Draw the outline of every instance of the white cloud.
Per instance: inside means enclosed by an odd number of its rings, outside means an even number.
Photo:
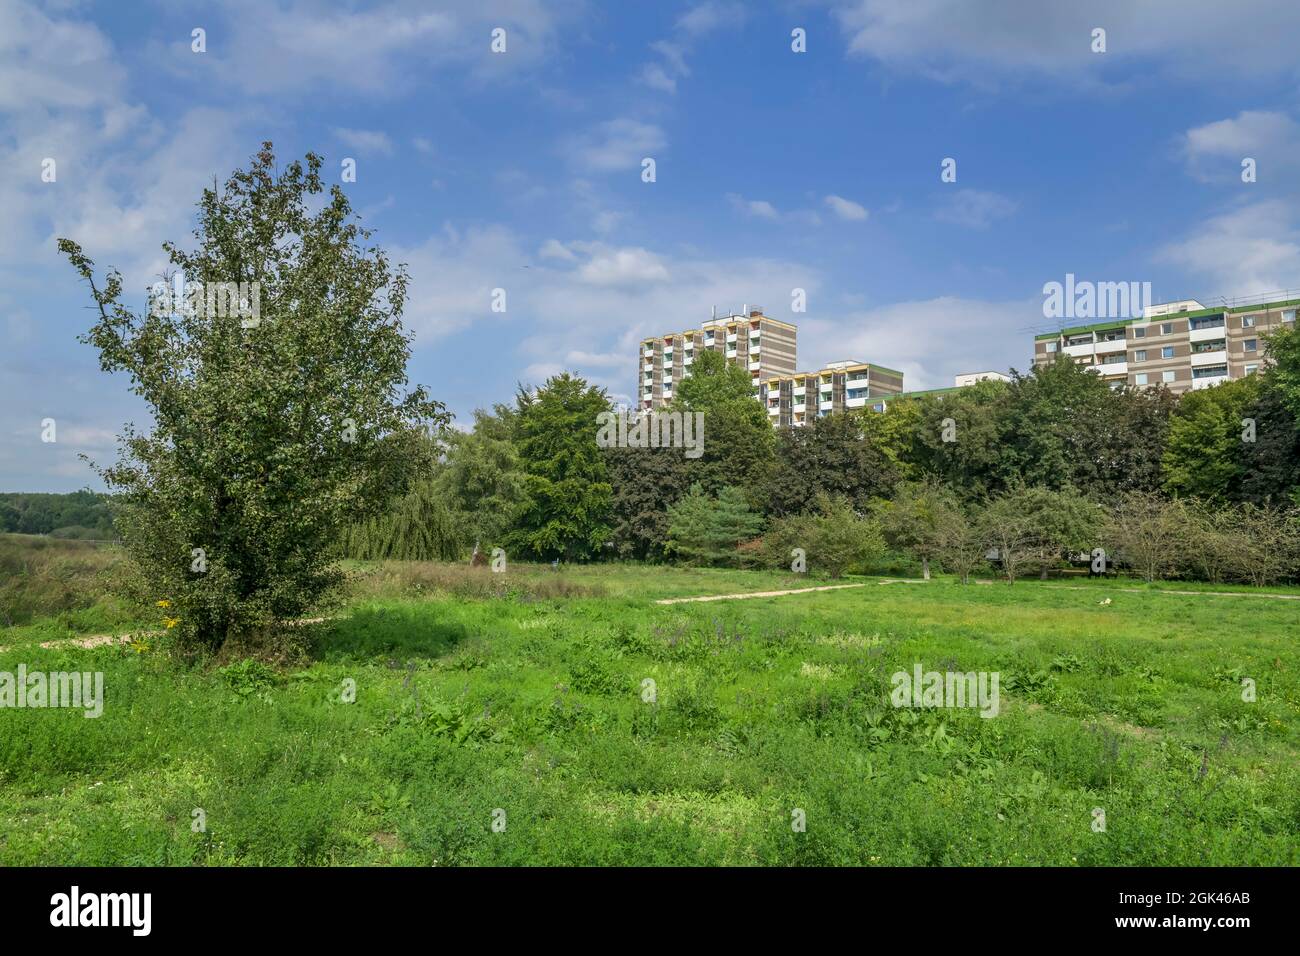
[[[764,200],[747,200],[735,193],[728,193],[726,197],[728,201],[737,211],[752,217],[774,220],[779,219],[779,214],[776,209],[771,203]]]
[[[1300,276],[1300,234],[1295,206],[1282,200],[1268,200],[1240,206],[1180,230],[1187,238],[1167,244],[1156,252],[1155,261],[1176,264],[1205,284],[1206,291],[1227,296],[1252,295],[1295,287]]]
[[[337,138],[347,146],[364,154],[379,153],[385,155],[391,154],[393,150],[393,143],[387,134],[381,131],[375,131],[335,127],[331,130]]]
[[[658,256],[642,247],[598,251],[579,271],[580,280],[589,285],[634,287],[669,281],[670,276],[668,270]]]
[[[985,229],[995,220],[1009,216],[1018,209],[1018,203],[995,192],[970,189],[960,189],[948,195],[935,212],[934,218],[938,221],[975,229]]]
[[[1256,159],[1258,175],[1265,175],[1273,170],[1293,167],[1297,162],[1297,154],[1300,149],[1300,125],[1285,113],[1264,111],[1242,111],[1234,118],[1219,120],[1189,130],[1184,137],[1184,151],[1190,174],[1203,181],[1240,180],[1242,160],[1248,157]]]
[[[678,17],[673,39],[656,41],[650,45],[651,50],[660,55],[661,60],[644,65],[638,76],[639,81],[650,88],[671,94],[676,93],[678,81],[691,75],[685,58],[699,39],[724,26],[736,26],[744,20],[746,10],[739,4],[707,0]]]
[[[227,0],[222,44],[209,40],[208,60],[218,68],[211,73],[215,82],[226,82],[252,94],[299,95],[329,89],[372,97],[394,95],[413,86],[436,70],[496,77],[527,70],[544,60],[555,46],[559,30],[577,14],[581,4],[538,0],[390,0],[368,9],[324,8],[314,0]],[[183,44],[171,49],[173,69],[189,71],[193,63],[187,35]],[[490,53],[491,30],[497,27],[507,30],[507,53]]]
[[[869,215],[867,209],[857,203],[834,194],[825,196],[824,202],[840,219],[851,221],[862,221],[867,219]]]
[[[1042,320],[1041,299],[995,302],[945,296],[926,300],[908,301],[821,317],[816,297],[810,296],[810,317],[798,322],[799,368],[816,369],[831,361],[853,358],[904,371],[906,390],[951,386],[956,373],[1026,367],[1032,362],[1032,343],[1025,329]]]
[[[663,131],[656,125],[628,118],[618,118],[598,124],[595,128],[569,140],[565,148],[569,161],[578,167],[597,172],[614,172],[638,167],[646,156],[657,158],[656,154],[666,147],[667,141]]]
[[[953,0],[835,0],[834,13],[848,39],[850,54],[871,58],[896,70],[918,72],[943,81],[962,81],[986,85],[1009,75],[1046,75],[1092,83],[1116,60],[1142,61],[1146,72],[1164,69],[1204,82],[1218,82],[1222,73],[1251,77],[1294,71],[1294,38],[1300,31],[1300,5],[1269,0],[1241,0],[1229,5],[1216,0],[1092,0],[1088,4],[1044,3],[1039,0],[1005,0],[992,4]],[[1100,26],[1107,30],[1107,51],[1103,54],[1091,52],[1092,30]]]

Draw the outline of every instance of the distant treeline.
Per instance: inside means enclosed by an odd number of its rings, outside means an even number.
[[[79,491],[66,494],[42,493],[0,493],[0,531],[30,534],[49,534],[57,537],[83,539],[114,539],[110,496],[88,491]]]

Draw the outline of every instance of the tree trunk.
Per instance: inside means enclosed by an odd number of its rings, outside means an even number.
[[[931,576],[930,573],[929,558],[923,555],[922,560],[923,580],[929,581]]]
[[[1044,581],[1048,579],[1048,567],[1045,565],[1043,565],[1040,572],[1040,580],[1044,580]]]

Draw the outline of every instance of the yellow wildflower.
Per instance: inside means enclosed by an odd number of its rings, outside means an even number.
[[[156,606],[162,608],[167,608],[171,606],[171,602],[167,599],[156,601]]]
[[[163,621],[167,629],[173,628],[180,623],[180,619],[176,618],[164,617]]]

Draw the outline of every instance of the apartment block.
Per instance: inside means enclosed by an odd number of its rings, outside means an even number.
[[[1263,355],[1262,334],[1294,323],[1299,299],[1257,296],[1209,308],[1192,299],[1145,307],[1140,318],[1121,319],[1074,327],[1034,337],[1034,361],[1037,366],[1055,361],[1060,353],[1098,373],[1114,387],[1126,384],[1136,387],[1163,386],[1178,394],[1250,375],[1259,369]]]
[[[798,372],[791,375],[775,376],[760,385],[759,399],[765,407],[773,426],[799,427],[820,416],[866,407],[870,398],[901,393],[903,386],[903,373],[883,366],[849,360],[832,363],[817,372]]]
[[[676,384],[689,374],[695,358],[705,349],[721,352],[728,361],[749,371],[757,397],[763,383],[774,377],[795,372],[796,342],[796,326],[764,315],[761,306],[747,304],[740,312],[728,311],[720,316],[715,308],[712,317],[698,328],[643,339],[639,349],[637,398],[639,407],[648,410],[658,409],[673,398]]]

